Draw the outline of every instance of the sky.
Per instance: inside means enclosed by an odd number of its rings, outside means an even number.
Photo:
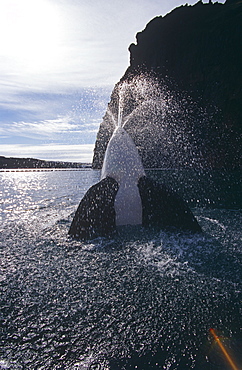
[[[20,0],[0,0],[0,156],[13,157],[28,157],[49,160],[55,160],[88,163],[92,161],[93,151],[98,129],[106,110],[113,87],[121,78],[129,65],[129,45],[136,42],[136,34],[144,29],[147,23],[156,16],[165,15],[178,6],[187,4],[193,5],[198,1],[165,0]],[[202,0],[207,4],[209,0]],[[224,4],[224,0],[217,1]]]

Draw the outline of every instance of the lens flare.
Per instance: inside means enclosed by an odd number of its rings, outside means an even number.
[[[239,370],[233,361],[231,357],[228,353],[221,341],[219,337],[217,335],[214,329],[212,328],[209,329],[209,330],[221,350],[227,361],[231,367],[231,369],[235,370]]]

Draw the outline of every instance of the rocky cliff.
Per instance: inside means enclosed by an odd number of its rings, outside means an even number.
[[[145,167],[179,168],[183,167],[236,168],[240,166],[242,107],[242,0],[228,0],[223,4],[210,2],[204,5],[201,1],[192,6],[185,5],[177,8],[164,17],[157,17],[150,21],[142,32],[137,34],[137,43],[130,45],[130,65],[125,74],[114,88],[109,105],[98,132],[93,159],[93,168],[101,168],[106,147],[117,122],[119,106],[121,109],[122,123],[137,145]]]

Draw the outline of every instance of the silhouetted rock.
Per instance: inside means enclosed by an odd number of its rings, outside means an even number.
[[[117,121],[119,100],[123,108],[123,124],[137,146],[145,167],[190,167],[235,168],[240,166],[242,107],[242,1],[227,0],[225,4],[213,3],[204,4],[200,1],[193,6],[180,6],[164,17],[156,17],[148,23],[145,29],[137,34],[137,44],[130,44],[130,66],[113,91],[110,102],[97,136],[92,167],[101,168],[105,149]]]

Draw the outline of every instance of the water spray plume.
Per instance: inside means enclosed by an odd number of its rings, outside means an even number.
[[[120,127],[122,126],[122,106],[120,102],[118,110],[118,122],[117,126]]]
[[[127,84],[125,83],[124,83],[120,85],[119,90],[119,97],[118,114],[118,118],[117,125],[118,127],[122,127],[123,110],[124,100],[124,96]]]
[[[212,328],[209,329],[209,330],[221,350],[227,361],[231,367],[231,369],[235,370],[239,370],[238,368],[233,361],[231,357],[228,353],[221,341],[219,337],[217,335],[214,329]]]

